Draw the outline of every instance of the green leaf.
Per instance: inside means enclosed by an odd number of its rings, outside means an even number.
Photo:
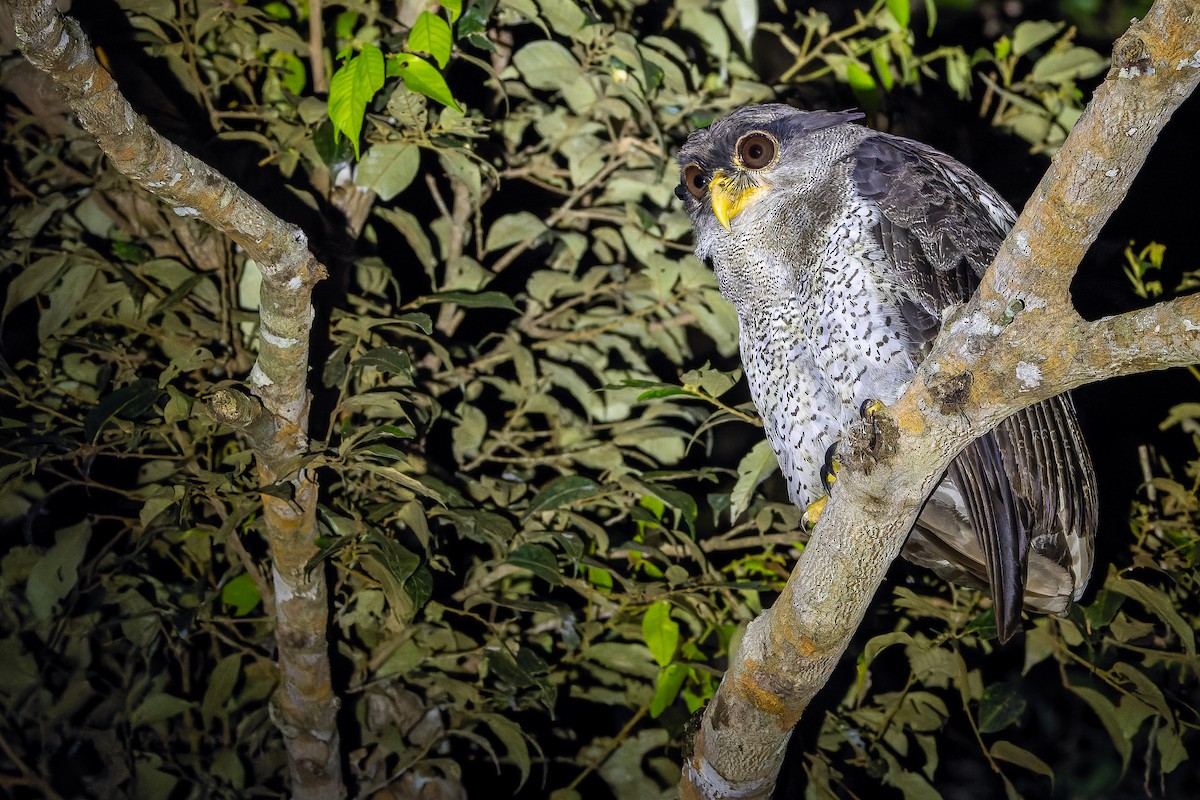
[[[1188,752],[1182,741],[1180,734],[1173,727],[1164,726],[1159,728],[1156,737],[1156,744],[1160,754],[1160,769],[1164,775],[1170,773],[1188,758]]]
[[[768,441],[762,440],[757,443],[746,456],[741,459],[737,468],[737,480],[731,493],[730,522],[734,523],[748,507],[754,491],[777,467],[778,463]]]
[[[441,68],[445,68],[451,55],[452,37],[450,25],[441,17],[428,11],[423,11],[417,18],[410,32],[407,50],[429,54]]]
[[[89,410],[84,421],[84,433],[88,441],[94,442],[109,420],[115,416],[124,419],[135,419],[150,409],[162,394],[155,380],[148,379],[140,379],[105,396]]]
[[[469,308],[497,308],[516,312],[520,312],[509,295],[494,291],[472,292],[461,290],[451,290],[425,295],[422,299],[427,302],[450,303]]]
[[[602,491],[602,487],[592,479],[578,475],[557,477],[530,501],[527,511],[527,515],[569,506],[596,495]]]
[[[656,680],[655,691],[650,706],[649,711],[652,718],[656,718],[661,715],[663,711],[673,703],[683,685],[689,670],[686,665],[679,663],[672,663],[665,666],[660,672]]]
[[[897,22],[901,28],[908,28],[910,19],[910,4],[909,0],[887,0],[886,6],[889,12]]]
[[[541,218],[527,211],[519,211],[514,213],[503,215],[496,220],[488,231],[485,248],[486,253],[508,247],[523,241],[532,241],[547,231],[547,227]]]
[[[328,105],[329,116],[337,132],[344,134],[353,143],[356,159],[360,156],[360,138],[367,105],[384,84],[385,74],[383,54],[377,46],[369,44],[364,46],[360,52],[349,59],[335,72],[330,81]]]
[[[91,532],[91,524],[86,519],[77,524],[59,531],[56,536],[54,545],[41,556],[29,571],[25,589],[26,598],[36,619],[46,619],[51,616],[57,603],[65,598],[76,585],[78,578],[78,568],[85,555]]]
[[[1086,702],[1097,715],[1122,759],[1122,775],[1128,768],[1132,752],[1132,742],[1123,732],[1121,722],[1115,706],[1105,696],[1095,689],[1068,684],[1067,688]]]
[[[644,641],[659,666],[664,667],[673,661],[680,642],[680,628],[677,622],[671,619],[671,604],[664,600],[659,600],[647,609],[643,618],[642,628]]]
[[[372,367],[381,372],[395,374],[411,379],[412,373],[410,356],[406,351],[390,346],[381,346],[371,350],[353,361],[353,367]]]
[[[1054,772],[1046,763],[1032,753],[1006,741],[997,741],[989,749],[990,754],[995,758],[1015,764],[1026,769],[1054,780]]]
[[[486,30],[490,12],[477,2],[470,4],[465,13],[459,18],[452,9],[451,16],[453,22],[458,21],[457,31],[459,40],[466,37],[473,37],[473,43],[478,40],[487,41],[482,35]],[[450,7],[443,3],[443,7]]]
[[[1037,61],[1031,70],[1030,78],[1035,81],[1063,85],[1077,80],[1090,78],[1105,70],[1109,64],[1109,60],[1097,52],[1086,47],[1073,47],[1069,50],[1052,52]]]
[[[332,172],[336,173],[353,160],[356,150],[356,144],[352,143],[349,139],[338,136],[336,128],[331,121],[327,120],[317,127],[313,134],[313,143],[318,155],[327,168]]]
[[[666,386],[661,388],[651,389],[641,393],[636,398],[639,403],[648,400],[681,395],[694,396],[692,393],[678,387],[672,386]]]
[[[846,68],[847,72],[847,81],[851,89],[857,92],[867,93],[872,92],[876,89],[876,83],[869,71],[863,65],[856,61],[847,62]]]
[[[231,698],[241,672],[242,653],[232,653],[222,658],[206,677],[207,683],[200,709],[205,725],[210,725],[214,719],[224,715],[225,706]]]
[[[1195,631],[1179,614],[1170,598],[1164,593],[1133,579],[1113,578],[1107,582],[1105,588],[1122,594],[1139,602],[1175,631],[1179,637],[1187,655],[1192,657],[1196,656]]]
[[[415,55],[405,53],[395,56],[399,76],[409,90],[423,95],[450,108],[461,111],[441,73],[430,63]]]
[[[451,22],[456,22],[462,14],[462,0],[441,0],[440,5],[445,9],[450,12],[450,16]],[[481,4],[479,3],[472,3],[472,8]]]
[[[234,608],[234,617],[245,617],[261,603],[261,595],[257,586],[252,577],[247,573],[243,573],[228,581],[222,588],[222,602]]]
[[[486,713],[477,717],[488,726],[496,737],[504,744],[507,756],[518,768],[521,777],[517,789],[521,787],[528,779],[531,767],[531,761],[525,734],[520,726],[500,714]]]
[[[758,26],[759,18],[759,3],[755,0],[722,0],[720,10],[723,17],[730,30],[735,34],[745,53],[750,54],[752,50],[752,42]]]
[[[53,336],[60,335],[65,324],[81,307],[85,307],[97,272],[97,267],[90,263],[75,261],[62,273],[61,280],[48,291],[49,307],[42,312],[37,321],[38,339],[43,342]]]
[[[1022,694],[1007,683],[994,683],[985,688],[980,708],[978,726],[981,733],[993,733],[1004,729],[1018,720],[1026,709],[1026,701]]]
[[[372,145],[359,165],[355,179],[357,185],[369,188],[376,192],[382,200],[390,200],[410,185],[419,170],[420,160],[420,149],[417,145],[406,142],[386,142]]]
[[[1065,23],[1041,20],[1037,21],[1024,21],[1018,24],[1013,32],[1011,50],[1018,57],[1023,55],[1052,38],[1064,27]]]
[[[142,725],[150,725],[161,722],[188,711],[193,707],[193,703],[181,698],[165,693],[152,695],[135,708],[129,718],[130,727],[135,728]]]
[[[524,544],[513,550],[507,558],[507,563],[528,570],[544,580],[552,586],[558,586],[562,581],[562,576],[556,560],[552,552],[546,547],[536,544]]]
[[[513,63],[531,88],[546,90],[562,90],[574,83],[581,75],[582,69],[579,63],[569,50],[559,43],[546,40],[536,40],[519,49],[513,57]]]

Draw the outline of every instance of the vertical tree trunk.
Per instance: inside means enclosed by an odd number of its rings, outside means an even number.
[[[263,274],[259,355],[248,381],[258,399],[226,389],[209,399],[212,416],[239,429],[251,442],[263,487],[274,487],[263,496],[265,529],[272,561],[277,648],[281,683],[273,708],[288,749],[293,797],[332,800],[344,797],[336,716],[339,704],[332,688],[327,638],[328,598],[323,574],[307,574],[304,567],[315,554],[317,484],[314,475],[298,466],[307,449],[309,398],[307,387],[309,340],[313,318],[311,291],[326,271],[307,248],[307,236],[297,227],[285,223],[222,175],[157,134],[132,109],[109,74],[99,65],[77,23],[56,13],[54,0],[10,0],[17,39],[28,60],[51,76],[87,131],[93,134],[114,165],[134,182],[159,197],[182,216],[197,216],[234,239],[249,255]]]

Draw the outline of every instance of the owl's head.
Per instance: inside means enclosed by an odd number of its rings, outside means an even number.
[[[750,210],[748,217],[760,216],[752,212],[778,205],[782,196],[816,186],[826,178],[830,164],[842,159],[852,148],[858,139],[837,129],[863,116],[860,112],[802,111],[779,103],[744,107],[692,134],[677,155],[681,178],[675,194],[682,200],[696,230],[699,245],[710,237],[732,232],[733,219]]]

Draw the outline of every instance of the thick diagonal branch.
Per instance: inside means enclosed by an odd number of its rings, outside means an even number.
[[[1019,409],[1089,381],[1200,361],[1200,301],[1195,296],[1095,322],[1083,321],[1070,305],[1069,286],[1080,260],[1126,192],[1163,126],[1200,80],[1200,5],[1194,0],[1161,0],[1115,44],[1113,68],[1056,157],[971,302],[944,330],[907,392],[887,413],[895,424],[894,454],[867,474],[842,469],[832,498],[777,603],[752,623],[704,717],[684,767],[680,790],[684,798],[769,798],[793,727],[815,694],[824,686],[857,629],[890,563],[899,553],[925,499],[960,449]],[[968,401],[948,416],[939,412],[938,385],[971,376]]]
[[[237,241],[264,274],[260,299],[260,349],[249,382],[258,401],[224,396],[213,409],[215,415],[244,430],[255,452],[262,485],[288,485],[289,500],[264,492],[264,522],[272,556],[277,620],[276,634],[282,682],[278,696],[279,724],[287,740],[294,796],[310,798],[339,798],[343,796],[336,717],[338,702],[332,691],[327,644],[328,604],[324,580],[306,573],[304,567],[315,552],[316,484],[313,475],[296,467],[307,446],[308,395],[307,384],[309,338],[313,319],[311,288],[326,272],[309,250],[302,229],[284,222],[223,175],[157,134],[132,108],[108,73],[99,65],[77,23],[56,13],[54,0],[11,0],[10,7],[18,40],[27,59],[50,75],[79,119],[122,174],[169,204],[180,217],[197,216]]]

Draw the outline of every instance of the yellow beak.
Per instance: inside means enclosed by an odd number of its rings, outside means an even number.
[[[751,186],[743,188],[736,187],[734,181],[721,170],[716,170],[708,184],[708,188],[711,200],[713,212],[720,224],[727,230],[731,230],[731,220],[747,206],[755,195],[765,189],[765,186]]]

